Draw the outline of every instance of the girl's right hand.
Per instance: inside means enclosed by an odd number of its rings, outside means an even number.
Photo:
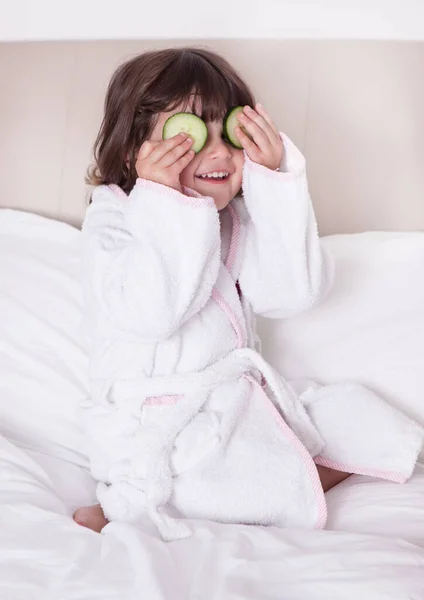
[[[180,192],[182,191],[180,180],[180,175],[196,154],[190,148],[193,142],[192,138],[183,133],[164,141],[145,141],[140,148],[135,166],[138,177],[144,179],[148,180],[173,188]]]

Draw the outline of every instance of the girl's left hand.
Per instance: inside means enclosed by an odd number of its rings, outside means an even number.
[[[255,110],[246,105],[238,117],[240,123],[246,131],[250,134],[251,138],[245,133],[241,127],[236,127],[235,132],[247,155],[251,160],[259,164],[272,170],[275,170],[280,167],[284,154],[284,146],[279,133],[271,118],[265,110],[260,104],[256,104]]]

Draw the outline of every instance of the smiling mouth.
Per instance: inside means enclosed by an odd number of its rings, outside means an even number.
[[[205,173],[207,174],[196,175],[196,178],[211,183],[221,183],[226,182],[229,178],[231,174],[229,172],[221,171],[214,171],[216,172]]]

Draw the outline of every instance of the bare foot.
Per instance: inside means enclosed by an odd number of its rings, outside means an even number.
[[[76,510],[73,515],[73,518],[75,522],[82,526],[90,529],[96,532],[100,533],[104,527],[108,524],[108,520],[105,517],[102,510],[100,505],[93,505],[95,506],[82,507]]]

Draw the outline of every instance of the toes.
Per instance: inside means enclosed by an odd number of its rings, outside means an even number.
[[[73,520],[79,525],[90,529],[96,532],[100,533],[101,531],[108,523],[104,516],[100,506],[96,506],[94,507],[83,507],[76,510],[73,515]]]

